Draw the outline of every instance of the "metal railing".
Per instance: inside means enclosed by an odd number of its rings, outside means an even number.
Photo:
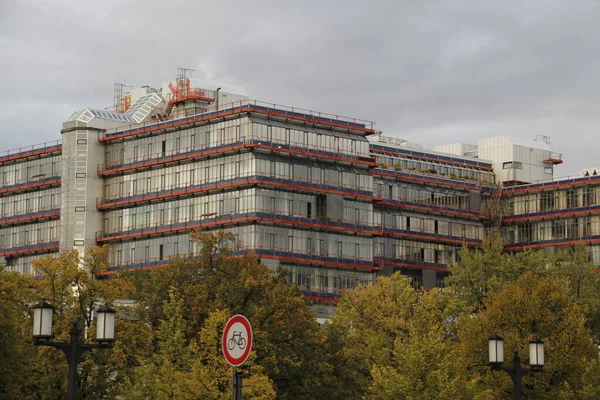
[[[554,235],[550,238],[525,238],[526,240],[517,241],[516,238],[507,240],[505,242],[505,249],[510,250],[514,250],[522,247],[532,249],[558,245],[564,245],[580,243],[590,244],[600,242],[600,235],[594,234],[581,235],[578,233],[574,233],[569,235],[570,234],[561,235],[561,237],[556,237],[559,235]]]
[[[502,217],[504,222],[515,222],[517,221],[541,219],[564,216],[573,216],[583,214],[592,214],[600,211],[600,205],[591,205],[587,206],[582,206],[559,208],[554,208],[549,210],[539,211],[524,212],[517,214],[506,214]]]
[[[15,254],[25,254],[30,253],[43,252],[53,250],[58,250],[59,245],[58,238],[55,238],[49,241],[34,241],[36,242],[30,241],[20,244],[17,246],[4,246],[0,247],[0,256]]]
[[[229,146],[238,144],[242,144],[246,145],[251,144],[261,147],[266,147],[270,145],[277,146],[277,151],[313,151],[320,156],[331,156],[341,158],[345,158],[353,162],[360,162],[360,159],[372,159],[368,153],[345,152],[331,147],[308,144],[303,144],[277,139],[274,140],[263,137],[245,137],[233,138],[220,141],[214,141],[207,144],[201,144],[191,147],[186,147],[181,150],[172,150],[168,152],[160,152],[142,157],[132,157],[122,161],[118,160],[107,163],[98,164],[97,171],[102,173],[113,168],[135,166],[139,164],[139,168],[143,168],[151,162],[158,164],[169,163],[181,159],[185,159],[185,155],[192,155],[204,150],[209,150],[218,149],[224,146]]]
[[[199,117],[210,118],[228,114],[244,112],[252,112],[265,113],[292,119],[309,120],[312,122],[365,131],[374,131],[375,122],[310,110],[301,108],[293,107],[253,100],[242,100],[226,104],[218,110],[203,113],[188,117],[174,119],[159,123],[153,122],[125,125],[118,128],[109,129],[101,133],[99,139],[109,139],[113,136],[121,138],[121,134],[129,132],[132,135],[136,134],[135,131],[146,130],[146,128],[156,128],[156,130],[195,122]]]
[[[164,231],[186,231],[200,227],[204,224],[216,223],[220,225],[236,222],[241,219],[246,219],[250,221],[273,221],[285,224],[313,227],[332,230],[349,229],[359,233],[363,231],[367,234],[375,234],[381,230],[381,226],[366,221],[323,218],[290,213],[279,213],[268,209],[248,208],[230,212],[203,214],[198,217],[188,217],[177,220],[159,221],[148,224],[139,224],[140,226],[133,226],[109,229],[96,232],[96,239],[108,238],[136,233],[140,236],[152,235]]]
[[[443,241],[458,242],[458,244],[462,244],[462,242],[470,242],[470,244],[481,244],[482,240],[481,235],[473,233],[461,232],[461,235],[454,235],[450,232],[445,234],[438,231],[427,229],[421,229],[417,230],[387,227],[383,227],[382,231],[384,235],[398,236],[402,237],[421,236],[426,239],[437,241]]]
[[[258,255],[272,255],[278,257],[282,257],[285,261],[285,257],[298,258],[296,259],[312,263],[326,262],[332,264],[346,265],[353,264],[363,266],[373,267],[373,259],[369,257],[354,256],[334,254],[324,251],[304,251],[296,249],[290,249],[286,247],[274,247],[266,245],[256,246],[246,249],[249,252],[253,252]]]
[[[425,153],[417,150],[429,150],[434,151],[433,147],[402,148],[389,147],[384,145],[380,145],[381,142],[370,142],[370,146],[374,152],[380,151],[385,153],[389,156],[395,156],[402,160],[409,158],[419,161],[421,160],[433,162],[438,162],[444,166],[454,166],[462,168],[476,169],[479,171],[493,172],[492,166],[490,162],[471,160],[467,160],[452,156],[451,154],[437,154]]]
[[[379,167],[374,169],[373,170],[373,174],[387,174],[391,176],[413,178],[411,177],[420,178],[425,178],[435,183],[436,182],[447,185],[452,184],[466,186],[479,189],[494,190],[496,186],[492,183],[485,182],[458,177],[437,174],[415,170],[404,170],[398,171],[388,168]]]
[[[316,190],[320,189],[327,190],[338,190],[352,195],[375,196],[371,187],[357,186],[317,180],[310,180],[303,178],[294,176],[275,174],[263,174],[252,172],[241,174],[233,174],[220,177],[211,182],[207,182],[203,180],[197,180],[193,182],[189,182],[184,185],[180,184],[167,185],[152,188],[151,191],[126,192],[97,198],[96,204],[100,207],[119,200],[136,200],[139,202],[151,201],[155,199],[169,197],[179,197],[189,195],[207,190],[211,190],[225,186],[234,187],[244,185],[246,182],[259,180],[275,184],[280,183],[288,183],[292,185],[305,186],[307,190]]]
[[[55,206],[32,210],[26,210],[26,212],[22,214],[16,215],[12,214],[7,216],[8,215],[0,215],[0,225],[5,224],[15,224],[34,220],[42,218],[48,218],[60,215],[60,210]]]
[[[437,202],[428,200],[419,200],[403,198],[404,199],[388,199],[384,198],[381,202],[381,204],[403,207],[411,207],[419,209],[423,209],[430,211],[444,213],[452,212],[467,217],[473,217],[480,218],[484,217],[484,212],[477,210],[473,210],[469,208],[464,204],[449,205],[437,204]],[[379,191],[379,196],[382,197],[382,191]]]
[[[48,142],[12,149],[0,152],[0,163],[2,163],[5,159],[15,157],[20,158],[19,156],[27,157],[28,154],[46,150],[54,148],[58,151],[58,147],[62,146],[62,142],[59,140]]]
[[[508,186],[503,188],[503,193],[517,192],[522,190],[535,189],[542,186],[577,184],[580,183],[595,182],[600,183],[600,168],[598,172],[599,175],[592,175],[588,176],[578,175],[573,175],[553,178],[535,181],[530,183],[513,186]]]
[[[267,246],[234,246],[232,254],[233,257],[240,257],[245,255],[256,256],[263,256],[267,255],[297,257],[301,262],[312,263],[320,263],[324,262],[344,264],[348,265],[353,264],[358,268],[363,267],[370,267],[366,269],[379,269],[379,267],[373,265],[373,259],[369,257],[357,257],[330,255],[326,252],[290,250],[286,248],[282,248]],[[109,263],[109,270],[122,270],[145,269],[152,268],[161,265],[168,265],[171,261],[171,256],[142,258],[131,261],[118,261]],[[177,254],[185,260],[192,260],[200,256],[200,252],[192,252],[185,254]]]
[[[426,261],[422,259],[413,258],[401,256],[397,257],[392,257],[374,256],[374,262],[378,264],[383,267],[385,264],[394,265],[418,269],[425,269],[446,270],[448,263],[452,260],[447,260],[447,262],[438,262]]]
[[[9,185],[0,184],[0,193],[4,193],[22,190],[24,190],[30,187],[37,187],[42,186],[45,184],[52,185],[60,181],[60,173],[49,174],[44,174],[36,176],[36,179],[29,179],[17,181]]]
[[[562,153],[554,152],[550,152],[549,154],[549,158],[547,159],[553,160],[557,160],[562,162]]]

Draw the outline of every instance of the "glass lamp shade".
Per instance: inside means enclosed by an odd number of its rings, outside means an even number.
[[[530,366],[535,367],[543,367],[545,362],[544,357],[544,342],[540,339],[536,337],[536,338],[529,342],[530,362]]]
[[[96,340],[99,342],[113,342],[115,339],[115,310],[109,307],[107,303],[105,305],[97,310],[97,335]]]
[[[502,337],[495,335],[488,339],[489,343],[489,363],[492,365],[498,365],[503,364],[504,360],[504,342]]]
[[[49,303],[44,300],[33,307],[33,337],[36,339],[48,339],[52,337],[52,333],[53,317],[54,307]]]

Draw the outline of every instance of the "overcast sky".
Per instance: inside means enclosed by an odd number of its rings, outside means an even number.
[[[72,111],[86,107],[101,108],[113,106],[113,82],[157,87],[164,81],[175,78],[177,67],[195,68],[194,77],[213,82],[215,86],[230,85],[242,87],[253,99],[306,108],[375,121],[378,128],[388,135],[433,145],[460,142],[476,143],[477,139],[496,135],[512,135],[533,140],[538,135],[550,136],[553,149],[562,153],[565,163],[556,169],[555,176],[573,175],[586,167],[600,167],[600,23],[600,2],[595,0],[547,1],[442,1],[272,0],[235,1],[123,0],[50,0],[36,1],[0,0],[0,150],[59,139],[61,123]]]

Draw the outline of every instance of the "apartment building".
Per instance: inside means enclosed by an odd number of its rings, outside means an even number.
[[[587,244],[591,259],[600,266],[600,176],[589,174],[583,176],[533,184],[523,185],[503,189],[503,234],[507,250],[542,249],[547,256],[558,250],[569,248],[578,243]]]
[[[31,273],[31,259],[47,253],[76,248],[83,255],[89,245],[109,244],[111,272],[165,265],[174,254],[194,255],[198,250],[188,236],[192,229],[225,230],[236,237],[234,255],[253,254],[272,269],[282,265],[288,272],[288,282],[297,284],[321,316],[330,315],[343,289],[373,283],[377,276],[399,270],[412,278],[414,286],[443,287],[448,263],[456,261],[462,245],[479,246],[490,227],[491,209],[505,209],[502,222],[508,250],[561,246],[580,240],[593,241],[598,221],[594,213],[599,179],[594,175],[561,182],[552,180],[552,166],[561,161],[545,141],[525,141],[507,137],[483,139],[478,145],[456,144],[433,148],[382,135],[370,121],[254,101],[238,94],[197,88],[181,69],[176,79],[157,88],[143,87],[125,92],[115,85],[115,102],[113,110],[82,109],[71,114],[63,124],[61,141],[0,153],[0,264],[24,273]],[[600,264],[597,251],[591,249],[594,259]],[[544,179],[550,182],[531,184]]]
[[[33,272],[31,262],[37,255],[52,252],[57,252],[59,247],[60,209],[62,201],[61,196],[62,146],[59,141],[3,152],[0,157],[0,262],[10,268],[28,274]]]

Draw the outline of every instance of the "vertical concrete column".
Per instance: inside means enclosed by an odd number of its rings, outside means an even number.
[[[98,142],[98,129],[87,127],[75,127],[62,130],[63,138],[60,235],[60,250],[66,250],[77,249],[83,257],[86,247],[95,244],[96,232],[102,229],[102,213],[96,209],[96,199],[102,196],[103,188],[103,181],[97,174],[97,166],[103,162],[104,156],[103,145]]]

